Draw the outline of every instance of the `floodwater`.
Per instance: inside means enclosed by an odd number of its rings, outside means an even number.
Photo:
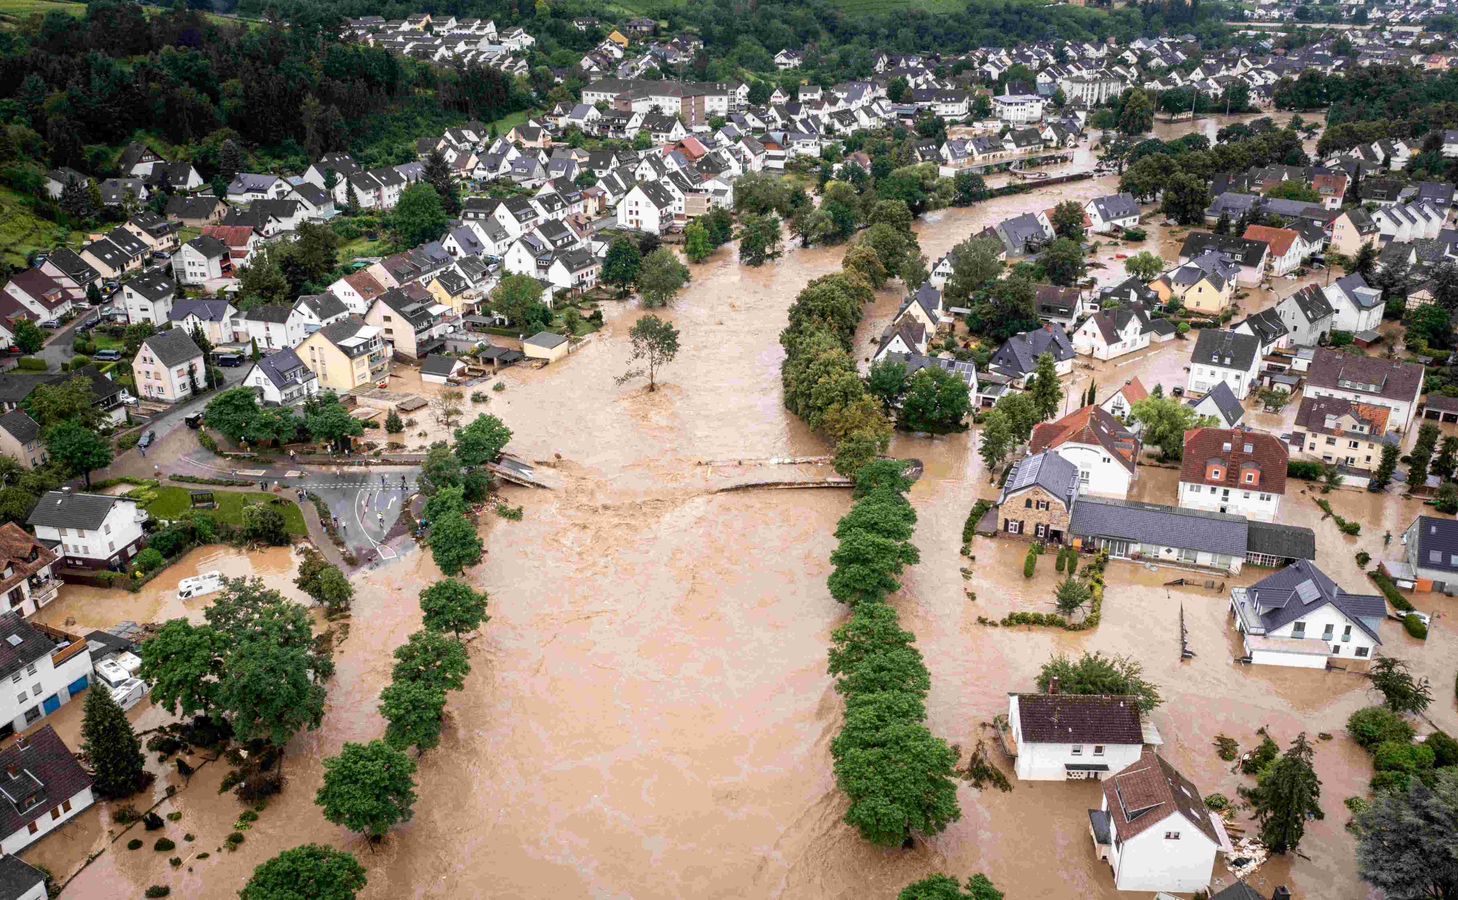
[[[128,852],[120,840],[72,881],[66,897],[111,899],[162,882],[184,897],[233,897],[258,863],[295,844],[317,840],[355,852],[370,874],[364,897],[886,897],[933,871],[988,874],[1010,897],[1116,898],[1107,868],[1093,859],[1085,813],[1100,797],[1095,784],[1017,784],[1007,795],[960,788],[961,821],[908,851],[871,848],[841,821],[846,803],[834,784],[828,747],[843,708],[824,667],[830,634],[847,614],[824,590],[835,524],[850,502],[842,490],[717,492],[717,488],[782,471],[769,459],[823,455],[829,448],[780,405],[778,337],[788,305],[804,282],[837,269],[842,249],[799,250],[760,270],[740,268],[726,251],[693,270],[694,281],[667,315],[682,332],[682,349],[651,394],[642,382],[616,383],[628,366],[627,330],[640,312],[614,303],[604,332],[563,361],[541,370],[510,370],[488,407],[514,430],[513,452],[543,464],[558,490],[507,489],[509,502],[526,507],[523,522],[482,518],[489,556],[469,577],[492,594],[491,621],[471,646],[473,670],[464,691],[450,698],[443,744],[420,759],[415,816],[376,849],[323,819],[313,802],[324,756],[384,732],[376,697],[389,678],[390,652],[420,625],[416,592],[439,576],[427,554],[413,554],[360,580],[348,638],[339,649],[323,727],[289,744],[286,792],[274,799],[236,852],[216,852],[242,807],[215,791],[223,769],[211,765],[162,809],[184,813],[168,830],[197,836],[180,870],[149,848]],[[1311,824],[1301,858],[1268,864],[1254,880],[1266,889],[1286,882],[1302,897],[1361,898],[1342,799],[1363,792],[1370,764],[1341,731],[1347,714],[1372,700],[1353,675],[1238,667],[1221,586],[1165,588],[1178,573],[1111,564],[1102,626],[1090,633],[982,627],[976,618],[1051,606],[1051,557],[1030,581],[1021,576],[1021,544],[977,539],[974,564],[959,555],[963,520],[975,499],[992,493],[970,434],[896,438],[893,454],[923,459],[927,473],[911,492],[922,559],[895,600],[934,677],[928,707],[930,728],[968,752],[1012,691],[1027,690],[1050,654],[1100,650],[1137,656],[1167,698],[1153,718],[1166,740],[1165,755],[1204,790],[1234,796],[1241,781],[1216,757],[1211,741],[1222,732],[1251,747],[1262,724],[1284,745],[1298,732],[1334,734],[1316,750],[1327,820]],[[1372,524],[1360,539],[1336,537],[1332,523],[1318,523],[1323,564],[1351,590],[1365,590],[1351,555],[1360,544],[1379,556],[1381,528],[1399,532],[1415,505],[1353,492],[1333,493],[1335,507]],[[1108,178],[935,214],[919,226],[924,251],[933,259],[975,230],[1009,215],[1111,190]],[[1423,645],[1388,627],[1387,646],[1441,686],[1454,682],[1453,627],[1442,615]],[[70,592],[54,609],[81,622],[181,614],[160,597],[112,612]],[[53,837],[29,854],[65,871],[76,867],[92,813],[71,838]],[[861,328],[862,348],[897,305],[886,290]],[[1458,728],[1452,701],[1439,699],[1431,715],[1441,728]],[[1170,488],[1168,470],[1148,469],[1140,490]],[[1180,610],[1197,657],[1180,661]],[[1313,518],[1310,498],[1288,497],[1288,509]]]

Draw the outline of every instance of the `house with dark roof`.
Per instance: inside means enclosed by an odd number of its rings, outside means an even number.
[[[1214,249],[1228,256],[1238,265],[1237,283],[1246,286],[1259,285],[1264,278],[1269,255],[1269,246],[1264,241],[1204,232],[1193,232],[1187,236],[1179,252],[1179,262],[1183,265]]]
[[[997,530],[1008,535],[1024,535],[1040,541],[1061,542],[1068,529],[1070,518],[1079,489],[1079,474],[1077,466],[1053,452],[1046,451],[1028,456],[1014,462],[1008,472],[998,501]]]
[[[16,461],[22,468],[33,469],[45,463],[47,459],[47,452],[41,439],[39,425],[23,409],[17,408],[0,415],[0,456],[5,456]]]
[[[1139,439],[1115,417],[1099,406],[1091,405],[1075,411],[1056,421],[1040,423],[1033,428],[1028,451],[1034,454],[1047,450],[1054,452],[1079,468],[1079,492],[1126,498],[1136,476],[1140,445]]]
[[[1141,211],[1138,203],[1130,193],[1118,193],[1089,200],[1084,206],[1084,212],[1090,223],[1090,230],[1096,233],[1107,234],[1117,234],[1128,228],[1138,227]]]
[[[1068,528],[1068,536],[1077,546],[1108,551],[1109,557],[1224,571],[1234,575],[1243,567],[1248,549],[1248,522],[1244,517],[1126,500],[1081,496],[1074,505]]]
[[[1309,560],[1300,560],[1250,586],[1231,590],[1231,607],[1237,631],[1243,636],[1244,649],[1251,663],[1309,668],[1326,668],[1329,661],[1369,660],[1381,643],[1380,629],[1387,616],[1387,601],[1380,595],[1350,595]]]
[[[0,857],[0,897],[4,900],[46,900],[49,896],[47,889],[48,875],[22,861],[12,853]]]
[[[1100,780],[1138,760],[1146,745],[1146,730],[1136,696],[1058,694],[1057,684],[1051,684],[1048,693],[1010,693],[1006,725],[1000,734],[1014,760],[1018,780]],[[1149,740],[1159,740],[1151,725]]]
[[[1036,370],[1039,357],[1046,352],[1053,356],[1056,372],[1061,377],[1072,373],[1075,352],[1066,332],[1061,327],[1050,324],[1034,330],[1014,335],[995,351],[988,364],[989,370],[1003,375],[1024,387]]]
[[[265,405],[280,406],[291,406],[319,393],[318,379],[292,348],[284,348],[263,357],[250,368],[243,378],[242,385],[253,388],[259,392],[260,401]]]
[[[1202,427],[1186,432],[1179,484],[1180,507],[1240,515],[1263,521],[1272,521],[1276,518],[1286,486],[1289,452],[1286,444],[1275,435],[1250,430]]]
[[[1142,304],[1121,302],[1116,305],[1111,303],[1104,309],[1088,318],[1072,333],[1071,342],[1076,352],[1102,360],[1117,358],[1149,347],[1155,331],[1151,326],[1152,320]]]
[[[37,503],[27,521],[37,538],[61,557],[62,565],[69,568],[120,570],[145,544],[143,525],[149,517],[136,501],[122,497],[76,492],[66,489],[47,492]]]
[[[193,396],[205,384],[206,376],[203,352],[192,339],[189,333],[179,328],[173,328],[153,335],[144,340],[133,361],[133,372],[139,396],[144,398],[171,403]]]
[[[9,857],[54,831],[92,805],[94,801],[91,777],[49,724],[32,733],[21,737],[0,753],[0,851]],[[89,674],[90,658],[82,640],[79,645]]]
[[[123,300],[130,324],[148,323],[160,328],[169,322],[170,314],[177,292],[177,285],[168,271],[146,271],[122,284]]]
[[[1336,280],[1322,290],[1333,311],[1332,329],[1359,334],[1376,330],[1381,324],[1384,308],[1381,291],[1368,285],[1360,273],[1354,272]]]
[[[1334,311],[1328,299],[1319,286],[1313,284],[1306,286],[1281,300],[1274,308],[1277,315],[1287,330],[1290,345],[1297,347],[1315,347],[1331,333],[1334,323]]]
[[[1337,466],[1352,485],[1363,487],[1380,464],[1384,446],[1388,444],[1400,445],[1400,436],[1388,430],[1389,409],[1344,398],[1325,396],[1305,396],[1299,407],[1290,443],[1295,452],[1307,459]]]
[[[1187,399],[1185,404],[1195,410],[1196,414],[1203,418],[1207,417],[1211,419],[1216,427],[1233,428],[1242,420],[1245,411],[1240,401],[1234,394],[1227,383],[1219,382],[1204,397]]]
[[[1317,348],[1306,374],[1305,394],[1309,397],[1338,397],[1356,402],[1385,407],[1390,410],[1387,429],[1405,433],[1416,412],[1422,392],[1425,370],[1422,364],[1346,353],[1328,348]]]
[[[1039,319],[1070,329],[1083,314],[1084,310],[1081,291],[1075,287],[1064,287],[1048,284],[1035,285],[1035,308]]]
[[[1208,889],[1217,853],[1233,849],[1220,817],[1206,807],[1200,789],[1153,751],[1145,750],[1140,759],[1104,781],[1101,809],[1087,812],[1096,854],[1112,867],[1115,887],[1122,891],[1188,893]]]
[[[201,286],[210,281],[234,277],[235,265],[228,246],[214,236],[201,235],[182,245],[172,259],[171,263],[174,276],[180,284],[187,286]]]
[[[1458,593],[1458,520],[1420,514],[1402,535],[1403,556],[1396,560],[1383,560],[1382,567],[1390,576],[1405,586],[1409,584],[1418,592]]]
[[[1237,333],[1253,335],[1260,341],[1260,352],[1263,357],[1289,345],[1289,331],[1277,312],[1273,307],[1250,314],[1247,318],[1232,325],[1230,330]]]

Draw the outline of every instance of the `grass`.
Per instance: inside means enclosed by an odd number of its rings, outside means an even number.
[[[42,14],[55,10],[79,17],[85,14],[86,6],[83,2],[61,2],[61,0],[0,0],[0,25],[15,25],[34,14]],[[250,25],[253,20],[207,13],[204,17],[217,24],[234,23]],[[146,6],[146,13],[154,15],[160,14],[165,10],[158,6]]]
[[[191,489],[171,486],[141,488],[131,493],[138,495],[135,499],[144,499],[146,511],[158,520],[173,520],[192,509]],[[262,492],[244,492],[215,490],[213,494],[217,509],[207,511],[222,523],[234,526],[241,525],[243,507],[260,502],[268,502],[277,498],[273,494]],[[289,534],[295,537],[305,537],[307,531],[302,512],[294,502],[282,499],[279,505]]]
[[[18,268],[29,266],[29,254],[39,250],[48,250],[57,244],[69,242],[71,235],[69,230],[49,220],[37,216],[24,196],[8,188],[0,187],[0,263]]]
[[[341,244],[338,250],[338,259],[342,264],[346,264],[360,257],[373,257],[383,255],[383,249],[386,245],[385,240],[371,240],[366,237],[361,237]]]

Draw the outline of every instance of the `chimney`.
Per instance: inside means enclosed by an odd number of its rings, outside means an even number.
[[[1292,895],[1289,889],[1285,885],[1276,887],[1273,896],[1273,900],[1291,900]]]
[[[1051,695],[1055,695],[1059,693],[1059,678],[1055,676],[1050,679],[1047,693]]]

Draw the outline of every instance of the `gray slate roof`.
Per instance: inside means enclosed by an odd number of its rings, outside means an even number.
[[[1247,553],[1252,554],[1263,554],[1281,558],[1310,560],[1316,557],[1316,543],[1314,531],[1310,528],[1255,521],[1248,522]]]
[[[1458,572],[1458,521],[1430,516],[1419,516],[1416,521],[1417,565],[1423,568],[1454,572]]]
[[[999,502],[1004,503],[1014,494],[1034,486],[1041,487],[1053,496],[1063,498],[1065,505],[1071,505],[1078,488],[1079,472],[1077,466],[1053,451],[1046,451],[1016,461],[1007,476]]]
[[[1186,402],[1192,408],[1197,408],[1207,401],[1213,402],[1219,412],[1220,417],[1224,419],[1221,427],[1233,427],[1240,422],[1244,414],[1244,409],[1241,403],[1235,396],[1228,383],[1221,381],[1203,398],[1197,400],[1191,399]]]
[[[17,408],[0,417],[0,429],[10,434],[17,442],[23,446],[36,440],[39,435],[39,426],[24,410]]]
[[[1083,496],[1075,503],[1068,531],[1075,536],[1102,537],[1245,558],[1247,550],[1248,524],[1245,517],[1131,501]]]
[[[200,356],[202,352],[186,331],[180,328],[173,328],[148,337],[142,345],[150,350],[163,365],[170,366],[177,365]]]
[[[1203,364],[1241,371],[1250,371],[1260,353],[1260,341],[1251,335],[1212,329],[1205,329],[1200,331],[1191,359],[1192,363]]]
[[[101,527],[107,515],[118,502],[130,502],[117,497],[95,494],[55,491],[49,491],[40,499],[27,521],[27,525],[92,530]]]
[[[1247,588],[1252,602],[1260,612],[1261,618],[1269,632],[1308,615],[1325,605],[1331,605],[1369,634],[1376,642],[1381,643],[1377,626],[1387,613],[1386,600],[1381,596],[1348,594],[1329,577],[1308,560],[1300,560]]]
[[[44,883],[44,877],[40,871],[21,860],[13,854],[0,855],[0,898],[7,900],[22,897]]]

